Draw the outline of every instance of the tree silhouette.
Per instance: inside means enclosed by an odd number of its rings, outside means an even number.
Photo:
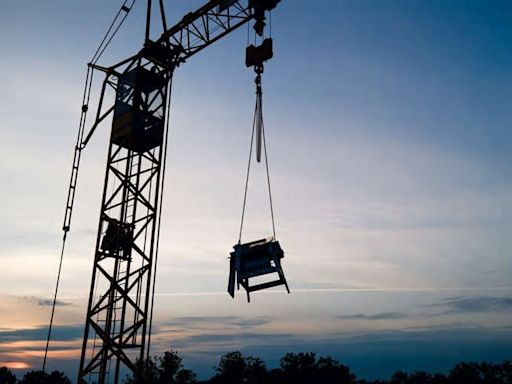
[[[43,371],[28,371],[19,382],[19,384],[71,384],[71,382],[62,372],[58,371],[54,371],[49,374]]]
[[[436,374],[432,376],[430,383],[433,384],[449,384],[449,380],[448,379],[445,375],[437,373]]]
[[[192,384],[196,383],[196,379],[197,377],[195,373],[191,370],[187,369],[181,369],[177,372],[176,377],[176,383],[179,384]]]
[[[329,357],[321,357],[317,362],[318,378],[319,378],[318,382],[328,384],[333,383],[344,384],[348,384],[355,383],[356,381],[355,375],[353,375],[348,367],[341,364],[335,360]]]
[[[493,364],[485,363],[480,364],[480,380],[482,383],[489,384],[503,381],[502,372],[501,366]]]
[[[17,380],[13,373],[6,367],[1,367],[0,370],[0,384],[15,384]]]
[[[450,371],[449,376],[450,383],[459,384],[463,384],[468,383],[475,384],[484,383],[480,379],[481,373],[479,365],[475,363],[459,363]]]
[[[226,384],[251,384],[270,383],[269,374],[265,362],[261,359],[256,357],[244,356],[241,352],[237,351],[235,352],[227,353],[221,357],[219,364],[215,369],[217,373],[209,382],[211,383]]]
[[[501,366],[501,372],[503,381],[508,384],[512,383],[512,363],[509,361],[505,361]]]
[[[28,371],[23,377],[20,381],[20,384],[44,384],[48,383],[48,374],[42,371]]]
[[[178,354],[177,351],[171,350],[166,352],[160,357],[156,357],[141,361],[141,360],[136,361],[141,375],[137,377],[133,375],[126,378],[124,382],[126,384],[192,384],[196,382],[196,376],[194,372],[183,368],[182,359]]]
[[[146,360],[137,360],[136,364],[138,369],[139,376],[132,375],[127,377],[124,381],[127,384],[158,384],[160,379],[160,371],[157,365],[153,359]]]
[[[315,378],[316,358],[316,354],[311,352],[309,353],[301,353],[297,354],[291,353],[287,353],[285,356],[281,358],[280,365],[283,372],[283,378],[290,382],[299,384],[311,382]]]
[[[450,384],[470,383],[481,384],[507,384],[512,383],[512,365],[510,361],[506,361],[502,364],[478,363],[460,363],[453,367],[448,376]]]
[[[311,383],[326,384],[349,384],[356,383],[356,379],[354,375],[350,373],[349,368],[341,364],[335,360],[329,357],[322,357],[317,360],[315,352],[307,353],[288,353],[281,359],[282,381],[287,382],[301,384]]]
[[[268,371],[265,363],[262,359],[254,357],[247,357],[245,360],[246,364],[245,371],[245,383],[250,384],[259,384],[265,382],[268,378]]]
[[[221,357],[218,367],[215,368],[217,374],[214,378],[214,382],[226,384],[234,384],[243,383],[245,378],[246,368],[247,364],[244,356],[239,351],[235,351],[226,354]]]
[[[158,359],[160,370],[160,382],[167,384],[176,384],[177,380],[176,376],[183,367],[182,362],[182,358],[178,355],[177,351],[171,350],[165,352],[163,356]]]
[[[399,372],[394,373],[390,380],[389,384],[429,384],[433,383],[433,376],[426,372],[420,371],[410,374],[401,371],[397,371]],[[436,379],[441,379],[441,376]]]
[[[140,377],[127,377],[124,383],[129,384],[303,384],[442,384],[512,384],[512,363],[507,360],[500,364],[485,363],[458,363],[450,371],[448,375],[438,373],[433,374],[422,371],[410,373],[399,371],[395,372],[389,380],[356,380],[355,375],[351,373],[349,368],[330,357],[317,357],[314,352],[300,353],[288,353],[281,358],[279,368],[268,370],[265,362],[257,357],[245,356],[239,351],[227,353],[221,356],[218,366],[214,368],[216,372],[215,377],[203,382],[196,382],[196,373],[183,367],[182,359],[175,350],[171,350],[158,357],[154,357],[144,361],[138,361]],[[0,384],[71,384],[70,380],[60,371],[48,373],[41,371],[28,371],[21,380],[17,381],[15,375],[6,367],[0,367]]]
[[[512,384],[512,363],[507,360],[500,364],[485,363],[460,363],[454,366],[447,375],[438,373],[432,374],[422,371],[411,373],[400,371],[395,372],[389,380],[357,380],[348,367],[329,357],[321,357],[317,359],[316,354],[312,352],[295,354],[288,353],[280,359],[280,367],[269,371],[264,361],[258,357],[245,356],[240,352],[231,352],[222,356],[217,367],[215,376],[209,380],[200,383],[196,381],[196,375],[193,371],[183,368],[182,360],[176,351],[170,350],[159,357],[155,357],[142,362],[138,362],[141,374],[140,378],[126,377],[125,384],[263,384],[396,384]],[[17,381],[15,375],[6,367],[0,367],[0,384],[71,384],[70,380],[60,371],[55,371],[49,374],[42,371],[31,371],[26,373],[21,380]]]

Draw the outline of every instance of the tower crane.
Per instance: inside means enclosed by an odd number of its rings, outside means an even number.
[[[66,237],[70,229],[82,150],[86,147],[97,127],[109,117],[112,121],[89,295],[77,383],[119,383],[123,374],[130,373],[137,377],[141,376],[141,366],[137,362],[149,358],[155,281],[167,147],[171,87],[174,71],[193,56],[243,25],[252,21],[255,34],[260,37],[261,44],[248,46],[246,53],[246,65],[254,68],[257,74],[258,100],[261,115],[261,76],[264,62],[272,57],[272,39],[264,37],[268,13],[276,7],[281,0],[211,0],[198,9],[185,15],[177,24],[169,28],[166,19],[164,0],[147,0],[145,39],[142,49],[133,56],[107,67],[98,64],[99,59],[133,6],[136,0],[125,0],[88,67],[81,113],[63,225],[64,236],[54,301],[56,301]],[[243,244],[237,244],[231,258],[231,271],[228,287],[229,293],[234,296],[235,280],[249,292],[283,284],[288,288],[280,264],[283,253],[275,238],[275,229],[274,238]],[[90,105],[93,76],[98,73],[104,74],[93,124],[86,130],[87,115]],[[157,5],[163,32],[157,39],[151,40],[150,32],[154,5]],[[248,283],[249,278],[277,271],[279,280],[251,287]],[[261,161],[263,126],[260,115],[255,121],[257,161]],[[55,306],[53,305],[43,369],[46,363]],[[112,105],[107,105],[108,93],[116,95]]]

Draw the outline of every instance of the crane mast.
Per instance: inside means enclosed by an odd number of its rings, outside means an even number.
[[[261,35],[264,27],[265,13],[273,9],[280,0],[211,0],[197,10],[184,16],[180,22],[168,29],[166,25],[163,0],[159,0],[164,32],[155,42],[149,39],[151,4],[148,0],[148,15],[145,45],[137,54],[110,67],[89,64],[91,69],[105,73],[95,120],[90,131],[77,146],[77,150],[83,149],[100,123],[112,115],[112,123],[90,289],[78,377],[78,383],[119,383],[122,375],[129,373],[141,377],[141,361],[148,357],[151,331],[153,277],[156,271],[162,190],[168,128],[169,97],[174,70],[189,58],[249,21],[254,20],[256,33]],[[76,180],[75,176],[70,187],[71,203],[68,198],[64,228],[65,233],[69,230],[72,202]],[[110,88],[115,94],[115,103],[107,108],[103,105],[106,93]],[[87,111],[88,106],[85,101],[81,111]]]

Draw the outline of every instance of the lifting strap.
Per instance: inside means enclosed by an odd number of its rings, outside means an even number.
[[[256,152],[257,162],[261,162],[262,148],[264,153],[268,189],[273,235],[273,239],[276,240],[276,234],[271,187],[269,172],[269,166],[264,125],[263,116],[261,76],[263,72],[263,65],[255,66],[255,71],[257,75],[255,79],[256,89],[256,101],[250,146],[248,163],[245,186],[241,219],[238,244],[241,244],[246,206],[249,180],[252,159],[252,155],[255,136],[256,136]]]

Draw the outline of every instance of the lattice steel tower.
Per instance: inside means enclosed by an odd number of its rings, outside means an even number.
[[[109,115],[113,117],[90,290],[78,378],[79,383],[119,383],[125,374],[130,373],[140,377],[140,368],[135,361],[148,357],[149,349],[152,308],[160,219],[160,215],[168,125],[169,96],[174,70],[193,55],[249,21],[255,19],[254,29],[259,36],[263,35],[265,14],[274,8],[280,0],[212,0],[194,12],[189,13],[175,26],[167,28],[163,0],[157,1],[164,33],[154,42],[149,37],[152,8],[151,0],[148,0],[145,43],[143,49],[133,56],[110,67],[99,66],[94,59],[90,64],[72,173],[64,224],[65,235],[69,230],[81,152],[96,129]],[[84,135],[85,118],[88,110],[93,71],[105,74],[95,121],[89,133]],[[103,108],[108,90],[115,92],[115,102],[109,108]],[[125,1],[120,12],[129,13],[133,2]]]

